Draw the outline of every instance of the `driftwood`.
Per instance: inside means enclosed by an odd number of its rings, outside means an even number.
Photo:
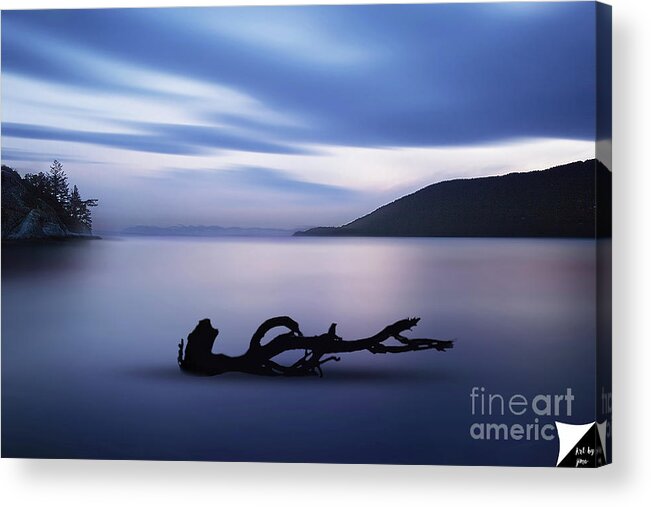
[[[403,319],[388,326],[373,336],[354,340],[344,340],[336,334],[336,324],[332,324],[327,333],[315,336],[303,336],[296,321],[284,315],[264,321],[252,336],[248,350],[240,356],[230,356],[223,354],[212,354],[212,348],[219,331],[213,328],[209,319],[202,319],[189,335],[186,348],[182,339],[179,345],[178,356],[178,364],[183,371],[199,375],[217,375],[228,372],[241,372],[260,375],[277,376],[323,376],[321,366],[328,361],[339,361],[337,354],[366,350],[372,353],[398,353],[421,350],[434,349],[442,352],[453,347],[453,341],[407,338],[400,334],[414,327],[420,319],[416,318]],[[272,358],[291,350],[304,350],[304,356],[291,365],[281,365]],[[289,331],[279,334],[263,345],[262,340],[268,332],[277,328],[285,328]],[[383,343],[391,338],[395,339],[392,344]]]

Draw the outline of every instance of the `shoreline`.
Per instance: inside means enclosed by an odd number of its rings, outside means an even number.
[[[6,238],[2,238],[1,243],[3,245],[38,244],[42,244],[63,243],[73,241],[99,240],[104,239],[100,236],[96,235],[72,235],[70,236],[35,238],[14,239]]]

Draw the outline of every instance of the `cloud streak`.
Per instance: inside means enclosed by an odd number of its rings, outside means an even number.
[[[355,199],[359,192],[355,190],[336,185],[314,182],[299,178],[286,171],[271,168],[252,166],[236,166],[225,169],[212,169],[190,170],[177,169],[164,171],[157,176],[181,184],[197,186],[201,184],[235,188],[242,190],[265,191],[276,194],[283,194],[288,197],[306,200],[326,200],[337,202]]]
[[[132,122],[129,124],[146,132],[141,134],[108,132],[98,132],[64,129],[19,123],[5,122],[2,126],[2,137],[71,142],[97,145],[126,150],[175,155],[202,155],[211,150],[232,150],[279,154],[307,153],[307,151],[297,147],[264,141],[258,141],[247,136],[239,136],[216,127]]]

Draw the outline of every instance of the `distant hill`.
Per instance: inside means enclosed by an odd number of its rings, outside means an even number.
[[[2,218],[1,234],[2,240],[32,240],[78,238],[93,238],[90,227],[71,217],[69,213],[55,200],[41,193],[15,171],[9,167],[3,165],[1,169],[2,193],[2,204],[1,208]]]
[[[123,229],[121,233],[127,235],[150,236],[174,236],[213,237],[234,236],[238,237],[247,236],[290,236],[297,231],[293,230],[266,228],[248,228],[232,227],[210,226],[193,226],[179,225],[167,227],[163,227],[140,225]]]
[[[340,227],[319,227],[296,233],[295,236],[401,236],[424,237],[595,237],[596,202],[599,202],[599,236],[609,236],[611,228],[610,215],[611,172],[600,162],[589,160],[560,166],[545,170],[491,177],[452,180],[436,183],[381,207],[369,214]]]

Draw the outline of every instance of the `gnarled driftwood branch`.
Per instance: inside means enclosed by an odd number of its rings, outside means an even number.
[[[209,319],[203,319],[189,335],[186,348],[182,339],[179,345],[178,362],[181,369],[186,372],[201,375],[216,375],[228,372],[242,372],[261,375],[280,376],[298,376],[323,375],[321,366],[328,361],[339,361],[337,354],[365,350],[375,353],[399,353],[411,351],[433,349],[444,351],[452,347],[454,342],[443,340],[406,338],[400,334],[417,325],[419,318],[403,319],[390,325],[371,337],[353,340],[344,340],[336,334],[336,324],[332,324],[327,333],[315,336],[304,337],[297,322],[286,315],[269,319],[260,325],[252,337],[249,348],[242,356],[232,356],[212,353],[212,348],[219,331],[213,328]],[[291,365],[283,365],[273,360],[277,355],[290,350],[304,350],[304,356]],[[286,332],[279,334],[263,345],[262,340],[269,331],[277,328],[287,328]],[[396,341],[392,344],[383,343],[391,338]]]

